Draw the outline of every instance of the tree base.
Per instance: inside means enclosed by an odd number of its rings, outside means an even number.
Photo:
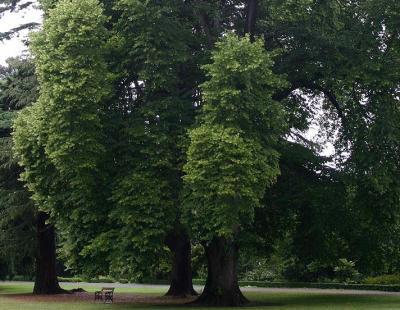
[[[224,294],[218,294],[209,292],[205,292],[197,299],[190,304],[201,306],[212,307],[239,307],[244,306],[250,302],[241,292],[239,288],[233,292],[227,292]]]
[[[246,305],[248,301],[244,296],[240,290],[237,275],[238,245],[232,240],[228,240],[223,237],[215,237],[205,248],[207,259],[208,272],[207,279],[203,293],[198,299],[193,302],[195,304],[208,307],[210,306],[217,307],[238,307]]]
[[[192,286],[190,289],[184,289],[184,290],[171,286],[165,296],[180,297],[197,296],[199,295],[194,289]]]
[[[73,294],[73,292],[57,287],[59,288],[45,288],[47,289],[39,288],[41,289],[34,288],[33,293],[35,295],[51,295],[68,294]]]
[[[165,296],[185,297],[190,296],[196,296],[199,294],[193,289],[191,262],[191,246],[189,237],[184,229],[179,224],[173,231],[169,233],[165,241],[167,245],[173,254],[173,259],[170,283],[170,287]]]
[[[42,211],[38,211],[36,223],[38,246],[36,260],[36,277],[33,292],[33,294],[38,295],[67,294],[68,292],[60,287],[58,281],[56,269],[56,254],[55,233],[55,229],[53,225],[45,222],[49,219],[49,214]]]

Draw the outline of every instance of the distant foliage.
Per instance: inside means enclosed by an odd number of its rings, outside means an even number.
[[[13,149],[12,132],[12,124],[19,110],[23,109],[33,103],[37,97],[37,82],[32,61],[24,58],[9,58],[6,67],[0,67],[0,233],[0,279],[13,279],[16,274],[31,278],[34,271],[35,243],[35,214],[36,210],[30,198],[30,194],[19,179],[19,175],[22,170],[18,165]]]
[[[389,274],[387,275],[383,275],[372,277],[368,277],[362,281],[363,283],[368,284],[390,285],[399,285],[400,283],[400,274]]]

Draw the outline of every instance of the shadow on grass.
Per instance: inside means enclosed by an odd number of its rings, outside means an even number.
[[[246,294],[251,303],[239,309],[264,309],[268,310],[269,308],[278,309],[364,309],[400,309],[400,297],[387,295],[386,296],[378,295],[342,295],[326,294],[288,293],[265,293],[259,294],[255,293]],[[180,305],[163,305],[153,306],[153,308],[166,309],[208,309],[211,307],[202,307],[197,305],[185,304]],[[234,309],[232,308],[224,308],[212,307],[215,309]]]
[[[388,295],[347,295],[332,293],[286,292],[246,292],[245,295],[250,300],[249,304],[238,309],[246,309],[253,310],[257,309],[274,310],[297,309],[301,310],[308,309],[318,310],[323,309],[337,310],[348,309],[366,309],[370,310],[374,309],[400,309],[400,296]],[[209,309],[211,307],[190,304],[191,299],[181,301],[172,299],[168,300],[157,294],[139,294],[143,296],[142,302],[121,302],[124,294],[123,292],[119,304],[118,301],[118,295],[116,295],[116,303],[109,305],[96,304],[90,299],[76,300],[73,309],[85,310],[102,309],[135,310],[144,309],[148,310],[153,309],[170,310],[168,309],[191,310]],[[36,298],[19,299],[18,296],[27,295],[26,288],[0,285],[0,296],[4,297],[8,296],[19,302],[22,307],[28,303],[34,307],[38,307],[33,309],[41,309],[42,305],[58,304],[64,306],[56,309],[61,310],[65,307],[71,307],[71,300],[68,296],[66,300],[57,300],[53,301],[36,299]],[[137,297],[139,296],[133,292],[125,294]],[[235,309],[233,308],[223,308],[213,307],[213,309]],[[92,297],[91,293],[88,294]]]
[[[189,303],[177,304],[171,304],[153,305],[152,307],[156,307],[162,309],[201,309],[205,308],[210,309],[208,308],[223,309],[233,309],[233,307],[214,307],[206,306],[194,303],[188,302]],[[240,307],[234,307],[237,309],[248,309],[256,308],[281,307],[286,305],[283,303],[260,301],[250,301],[249,303],[244,306]]]
[[[313,307],[317,309],[322,309],[326,308],[339,309],[349,306],[354,305],[360,308],[371,309],[379,309],[381,305],[391,306],[396,305],[400,308],[400,296],[386,295],[351,295],[331,294],[309,293],[271,293],[273,294],[265,293],[261,294],[251,293],[246,296],[251,300],[254,300],[254,303],[265,304],[279,304],[280,306],[295,307]]]

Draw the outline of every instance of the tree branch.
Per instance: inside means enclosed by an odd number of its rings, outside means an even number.
[[[325,95],[335,108],[339,117],[340,117],[343,122],[344,120],[344,116],[343,111],[334,93],[328,89],[314,83],[304,83],[304,87],[309,89],[312,90],[317,90],[321,92]]]
[[[344,124],[345,120],[345,116],[342,108],[335,94],[330,90],[324,87],[313,82],[297,81],[292,83],[291,87],[288,88],[273,95],[272,98],[277,101],[281,101],[288,97],[293,91],[299,88],[305,88],[311,90],[315,90],[323,93],[328,99],[334,107],[339,117]]]

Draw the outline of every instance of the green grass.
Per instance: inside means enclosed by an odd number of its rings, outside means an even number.
[[[387,296],[332,295],[324,293],[295,293],[297,292],[283,293],[279,292],[269,293],[250,292],[245,295],[252,301],[252,306],[241,308],[243,309],[256,310],[260,309],[271,310],[277,310],[294,309],[298,310],[307,309],[317,310],[315,309],[334,310],[377,309],[381,310],[400,309],[400,296],[387,295]],[[30,293],[32,289],[31,285],[22,284],[14,285],[8,285],[0,284],[0,309],[3,310],[75,310],[100,310],[105,309],[128,310],[135,310],[143,309],[150,310],[155,309],[159,310],[174,309],[186,310],[191,309],[199,310],[204,309],[199,307],[169,306],[120,305],[116,304],[112,305],[96,304],[94,302],[78,303],[33,302],[17,301],[6,295]],[[137,293],[155,295],[160,295],[164,293],[163,289],[141,288],[127,289],[118,288],[116,292]],[[95,291],[96,287],[84,287],[89,291]],[[71,286],[65,286],[65,288],[71,288]]]

